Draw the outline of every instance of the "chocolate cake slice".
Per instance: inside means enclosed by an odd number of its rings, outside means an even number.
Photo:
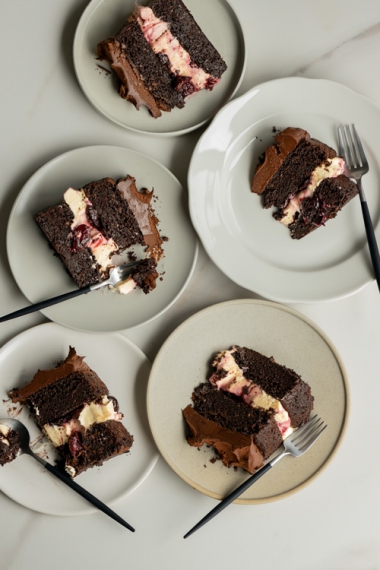
[[[144,273],[144,278],[130,279],[128,287],[119,288],[120,292],[127,293],[138,285],[146,294],[156,287],[156,265],[162,254],[162,240],[156,225],[158,221],[151,207],[153,193],[145,189],[137,190],[134,178],[129,175],[115,182],[111,177],[89,183],[81,189],[70,188],[65,192],[62,203],[47,208],[35,214],[35,219],[51,246],[59,257],[76,283],[80,287],[97,283],[107,278],[111,268],[122,263],[119,254],[136,244],[144,245],[148,258],[140,261],[134,272],[136,276]]]
[[[310,138],[309,133],[303,129],[290,127],[275,135],[276,143],[267,148],[263,161],[257,166],[255,175],[252,181],[251,192],[262,195],[263,207],[268,208],[274,206],[279,209],[272,215],[280,222],[289,227],[292,239],[300,239],[336,216],[346,203],[358,193],[357,185],[346,176],[346,167],[343,159],[337,156],[335,150],[315,139]]]
[[[154,118],[160,117],[163,111],[171,111],[174,107],[183,108],[186,97],[203,89],[211,90],[219,81],[227,66],[218,52],[204,34],[188,9],[181,0],[150,0],[146,6],[135,5],[135,9],[128,21],[115,35],[100,42],[97,47],[98,59],[108,61],[118,79],[120,96],[130,101],[139,109],[144,104]]]
[[[264,460],[269,457],[296,428],[304,424],[308,419],[313,406],[313,399],[310,388],[294,371],[251,349],[236,346],[231,349],[222,351],[217,354],[213,362],[214,371],[208,382],[196,387],[192,395],[193,404],[183,410],[183,414],[190,431],[187,439],[189,444],[198,447],[205,443],[214,447],[225,465],[242,467],[251,473],[262,466]]]
[[[133,438],[121,422],[123,415],[119,412],[117,400],[109,394],[108,389],[99,377],[84,361],[84,357],[78,356],[74,348],[70,347],[68,357],[56,367],[48,370],[39,370],[25,387],[11,390],[9,394],[13,402],[27,405],[34,414],[37,425],[42,430],[57,449],[64,461],[65,470],[73,477],[91,467],[100,465],[106,460],[129,451],[133,443]]]
[[[18,436],[16,432],[7,426],[0,424],[0,467],[14,460],[18,455],[20,450],[20,446]]]

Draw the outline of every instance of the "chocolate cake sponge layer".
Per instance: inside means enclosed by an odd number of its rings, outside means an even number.
[[[144,242],[141,230],[127,202],[117,188],[118,181],[109,178],[105,178],[100,180],[92,182],[84,186],[83,190],[86,196],[90,201],[96,213],[99,225],[98,229],[108,238],[112,237],[121,251],[135,244],[143,244]]]
[[[68,205],[64,203],[47,208],[39,212],[35,216],[35,220],[47,239],[50,246],[60,258],[68,272],[79,287],[100,282],[101,276],[96,268],[96,260],[89,249],[85,248],[77,252],[71,251],[71,229],[70,227],[73,220],[73,215]]]
[[[63,418],[84,404],[98,400],[109,393],[108,389],[98,376],[94,371],[89,371],[85,373],[81,372],[76,372],[54,382],[38,390],[28,397],[27,403],[37,409],[36,420],[40,427],[48,423],[54,423],[59,419]]]
[[[143,83],[145,89],[147,89],[155,101],[159,109],[165,111],[169,111],[175,107],[182,108],[184,105],[184,98],[173,86],[173,76],[164,59],[159,55],[154,53],[145,38],[137,21],[133,20],[122,27],[116,35],[114,39],[110,38],[105,43],[101,42],[98,47],[98,55],[104,57],[108,60],[121,81],[123,80],[123,73],[118,66],[112,65],[109,55],[109,50],[121,50],[121,53],[125,58],[137,72]],[[128,92],[122,82],[118,92],[123,98],[127,98]]]
[[[100,271],[95,258],[87,246],[80,249],[73,247],[73,236],[71,227],[74,217],[69,206],[64,201],[62,204],[51,206],[37,213],[34,218],[51,246],[60,258],[68,272],[79,287],[95,284],[108,277],[108,272]],[[127,202],[117,187],[118,182],[110,178],[105,178],[85,185],[83,189],[85,195],[92,204],[90,208],[91,222],[106,238],[112,237],[121,252],[132,245],[139,244],[144,244],[144,239],[137,221]]]
[[[344,206],[354,197],[358,194],[358,186],[343,174],[334,178],[327,178],[320,183],[312,196],[303,200],[301,205],[301,209],[295,221],[290,224],[291,237],[295,239],[300,239],[320,226],[325,224],[329,219],[333,219]],[[277,218],[282,218],[282,212],[273,215]]]
[[[142,289],[145,294],[148,294],[151,290],[155,288],[156,284],[156,280],[159,275],[156,270],[157,264],[153,258],[149,258],[140,261],[134,269],[131,274],[132,279],[136,282],[137,286]]]
[[[120,421],[108,420],[108,421],[92,425],[86,432],[83,437],[80,433],[75,448],[66,444],[57,448],[60,454],[65,461],[65,465],[75,469],[75,477],[90,467],[98,466],[102,465],[105,461],[114,457],[128,452],[133,444],[134,438]]]
[[[8,434],[6,435],[6,439],[9,443],[9,445],[5,444],[0,437],[0,467],[14,460],[17,456],[20,449],[19,439],[17,434],[14,430],[10,430]]]
[[[242,401],[216,388],[209,383],[205,383],[196,387],[192,395],[193,405],[194,409],[200,414],[207,419],[215,422],[222,427],[235,432],[248,436],[253,436],[253,440],[265,458],[272,454],[282,444],[282,438],[281,433],[273,417],[274,413],[273,410],[264,410],[260,408],[253,408]]]
[[[204,34],[188,9],[181,0],[151,0],[148,4],[152,9],[155,15],[162,20],[169,23],[171,32],[178,40],[181,45],[189,54],[192,60],[199,68],[203,69],[213,77],[220,78],[227,68],[226,64],[216,49]]]
[[[336,157],[335,150],[316,140],[304,138],[297,145],[293,151],[288,154],[281,166],[273,176],[267,185],[263,193],[263,205],[265,209],[274,206],[281,208],[285,207],[288,203],[290,198],[297,194],[300,190],[308,181],[313,170],[327,159]]]
[[[251,349],[243,347],[235,347],[236,351],[232,354],[239,367],[243,370],[244,376],[262,388],[267,394],[280,401],[283,406],[290,416],[292,427],[298,427],[307,421],[313,406],[314,399],[309,385],[305,383],[295,371],[275,362],[273,358],[269,358]]]

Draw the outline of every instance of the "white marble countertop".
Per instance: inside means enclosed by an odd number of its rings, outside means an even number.
[[[379,518],[380,494],[380,460],[377,454],[379,425],[377,420],[380,395],[379,369],[380,297],[375,281],[353,296],[332,303],[292,305],[322,328],[339,351],[348,372],[352,399],[350,419],[345,439],[333,461],[311,485],[284,500],[256,506],[233,505],[186,542],[181,536],[216,503],[188,486],[160,458],[152,473],[133,494],[117,504],[117,511],[139,530],[131,535],[100,513],[82,517],[54,517],[31,512],[0,493],[1,530],[0,537],[0,570],[20,570],[37,566],[41,569],[124,567],[143,570],[154,568],[176,569],[250,567],[291,570],[372,570],[380,567]],[[105,143],[133,148],[150,155],[170,169],[185,186],[190,155],[202,131],[183,136],[159,139],[133,133],[116,126],[97,113],[86,100],[76,80],[71,56],[74,31],[87,2],[83,0],[15,0],[0,3],[2,59],[1,105],[0,276],[0,315],[24,306],[25,301],[10,273],[5,246],[6,226],[12,204],[23,185],[38,168],[57,155],[77,147]],[[380,103],[379,55],[380,51],[380,3],[376,0],[318,0],[254,0],[229,0],[242,22],[248,54],[248,66],[238,95],[263,81],[291,75],[338,81]],[[185,292],[167,312],[149,324],[123,332],[153,360],[163,340],[185,319],[204,307],[229,299],[256,297],[233,283],[216,268],[201,248],[194,274]],[[39,313],[0,325],[0,345],[22,331],[45,320]]]

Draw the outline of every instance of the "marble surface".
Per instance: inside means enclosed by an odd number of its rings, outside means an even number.
[[[348,371],[351,393],[351,414],[346,437],[332,464],[310,486],[282,501],[255,506],[232,505],[197,534],[184,541],[182,535],[215,505],[215,501],[191,489],[160,459],[150,476],[131,496],[117,504],[117,511],[137,528],[133,535],[100,514],[71,518],[42,515],[28,510],[0,494],[1,529],[0,542],[0,570],[21,570],[37,565],[41,569],[124,567],[143,570],[154,568],[175,569],[249,567],[301,570],[372,570],[380,568],[379,517],[380,502],[378,436],[380,301],[378,288],[374,281],[352,297],[329,303],[292,306],[319,324],[338,349]],[[162,140],[126,131],[103,118],[89,105],[78,85],[73,71],[72,46],[75,28],[87,2],[82,0],[22,0],[0,3],[2,59],[1,104],[0,277],[0,315],[18,309],[26,303],[12,277],[7,260],[5,242],[7,221],[13,202],[24,183],[43,163],[69,149],[92,144],[111,144],[129,147],[148,154],[166,166],[186,185],[186,174],[192,151],[202,131]],[[320,0],[316,2],[297,0],[229,0],[242,22],[248,53],[247,69],[238,95],[262,81],[294,75],[335,80],[367,96],[380,105],[380,76],[377,69],[380,49],[380,3],[376,0]],[[256,297],[233,283],[218,270],[201,249],[193,277],[179,300],[164,314],[149,324],[123,332],[153,360],[163,340],[185,319],[204,307],[229,299]],[[29,327],[45,321],[39,313],[0,325],[0,344]]]

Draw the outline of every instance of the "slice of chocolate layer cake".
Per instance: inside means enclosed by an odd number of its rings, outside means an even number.
[[[73,477],[91,467],[100,465],[108,459],[128,452],[133,444],[133,437],[121,422],[123,415],[119,412],[117,401],[109,392],[107,387],[93,370],[85,363],[83,357],[77,355],[75,349],[71,347],[67,358],[55,368],[47,370],[39,370],[28,384],[22,388],[15,388],[9,392],[12,401],[27,405],[34,414],[37,425],[42,430],[57,449],[63,460],[66,471]]]
[[[358,193],[357,185],[346,176],[346,167],[343,159],[337,156],[335,150],[315,139],[310,138],[309,133],[303,129],[290,127],[275,135],[276,143],[267,148],[263,161],[257,166],[251,187],[252,192],[262,195],[263,207],[268,208],[274,206],[279,209],[272,215],[279,221],[289,227],[292,239],[300,239],[336,216],[339,211]]]
[[[190,432],[187,439],[189,444],[198,447],[205,443],[214,447],[225,465],[242,467],[251,473],[262,466],[264,460],[269,457],[296,428],[304,424],[308,419],[313,406],[313,399],[310,388],[294,371],[251,349],[236,346],[229,350],[225,350],[217,354],[213,362],[214,372],[206,383],[195,388],[192,397],[193,403],[182,411]]]
[[[14,460],[18,455],[20,450],[20,446],[18,436],[16,432],[7,426],[0,424],[0,467]]]
[[[111,268],[122,263],[119,254],[138,244],[144,246],[148,258],[139,263],[131,277],[128,287],[119,288],[120,292],[127,293],[137,286],[147,293],[155,288],[157,275],[156,264],[162,255],[162,242],[157,226],[158,221],[151,207],[153,192],[145,189],[137,191],[135,179],[128,175],[124,178],[115,181],[109,177],[89,183],[81,189],[70,188],[65,192],[62,203],[47,208],[35,214],[35,219],[51,246],[62,261],[68,271],[79,287],[94,284],[107,278]]]
[[[181,0],[150,0],[146,6],[135,5],[135,9],[128,21],[115,35],[100,42],[97,47],[97,55],[100,60],[107,60],[119,81],[119,95],[130,101],[139,109],[144,104],[155,118],[161,116],[161,111],[170,111],[175,107],[184,107],[186,97],[204,89],[212,90],[219,81],[227,66],[218,52],[204,34],[188,9]]]

